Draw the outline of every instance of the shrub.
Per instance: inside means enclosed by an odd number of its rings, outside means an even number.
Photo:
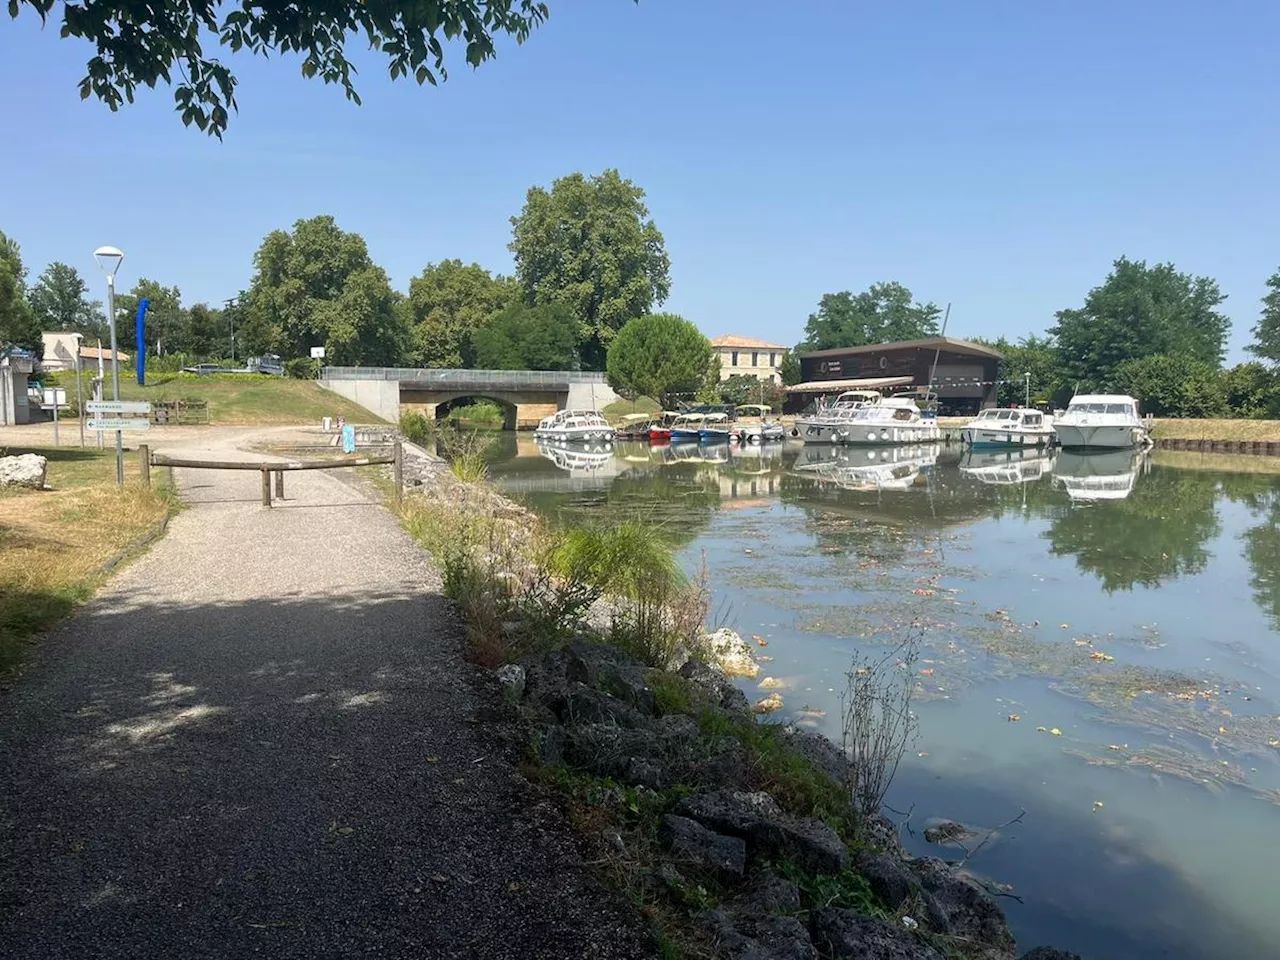
[[[321,365],[319,360],[308,357],[300,357],[285,361],[283,366],[287,377],[298,379],[314,379],[318,377]]]
[[[413,443],[426,448],[434,447],[435,435],[435,429],[434,422],[426,418],[422,413],[415,411],[401,413],[398,426],[400,433],[408,440]]]

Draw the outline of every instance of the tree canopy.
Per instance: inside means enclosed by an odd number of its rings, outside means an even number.
[[[1263,308],[1258,322],[1252,329],[1254,340],[1248,349],[1257,356],[1280,365],[1280,270],[1267,280],[1268,293],[1262,299]]]
[[[143,277],[126,293],[116,295],[116,308],[117,342],[121,349],[148,349],[157,355],[185,351],[188,347],[187,316],[182,307],[181,292],[177,286],[166,286],[159,282]],[[150,300],[145,322],[147,345],[139,345],[136,341],[136,316],[139,303],[144,298]]]
[[[476,329],[472,335],[476,367],[482,369],[549,370],[573,370],[578,366],[577,321],[565,306],[554,304],[531,308],[519,302],[510,305],[489,323]]]
[[[1225,416],[1228,412],[1226,396],[1226,382],[1222,371],[1214,364],[1184,356],[1157,354],[1125,361],[1115,369],[1114,387],[1138,399],[1143,412],[1163,417],[1208,418]]]
[[[921,304],[915,301],[910,290],[898,282],[875,283],[865,291],[857,294],[847,291],[822,295],[817,311],[808,317],[800,350],[821,350],[924,338],[938,334],[937,320],[941,312],[934,303]]]
[[[89,343],[100,338],[105,340],[106,319],[101,302],[89,298],[87,284],[75,268],[59,261],[48,265],[30,289],[28,299],[37,322],[43,330],[81,332]]]
[[[23,263],[19,245],[0,231],[0,347],[11,345],[34,349],[41,345],[39,324],[28,304],[26,293],[26,269]]]
[[[783,385],[789,386],[802,382],[801,364],[796,350],[786,350],[780,359],[779,374]]]
[[[462,46],[465,62],[474,68],[496,55],[495,40],[508,35],[521,44],[550,14],[542,0],[421,0],[412,4],[340,2],[312,3],[304,5],[241,2],[223,5],[219,0],[156,0],[147,4],[124,0],[94,0],[62,5],[61,36],[85,39],[96,51],[79,86],[82,100],[94,95],[115,112],[125,102],[133,103],[138,87],[172,83],[174,73],[181,79],[173,88],[174,101],[183,121],[221,139],[231,113],[237,109],[235,76],[224,62],[206,52],[205,45],[215,43],[233,53],[245,51],[263,57],[291,53],[301,57],[301,75],[341,85],[350,101],[361,103],[351,77],[356,71],[346,57],[346,43],[358,35],[386,58],[391,79],[411,76],[419,85],[447,80],[445,47],[451,40]],[[32,8],[47,23],[56,0],[9,0],[9,15],[15,19],[24,7]]]
[[[621,329],[609,347],[607,363],[607,378],[610,386],[625,397],[649,396],[654,398],[669,409],[680,395],[689,395],[698,390],[711,365],[712,353],[709,341],[692,323],[675,314],[651,314],[632,321]]]
[[[1052,338],[1030,335],[1013,342],[1002,336],[993,341],[977,337],[971,338],[973,342],[990,346],[1004,355],[1000,367],[1001,382],[997,385],[997,401],[1000,406],[1023,405],[1026,401],[1028,382],[1025,374],[1031,373],[1029,384],[1032,404],[1051,401],[1062,385],[1058,376],[1056,351]]]
[[[1107,388],[1115,385],[1117,368],[1125,361],[1160,354],[1185,357],[1221,367],[1231,320],[1217,309],[1226,298],[1212,279],[1181,273],[1170,262],[1149,267],[1145,262],[1119,258],[1103,284],[1090,290],[1082,308],[1057,311],[1057,324],[1048,331],[1056,338],[1060,372],[1069,385],[1079,384],[1082,389]]]
[[[579,336],[583,368],[601,370],[613,336],[629,321],[643,315],[666,300],[670,290],[669,261],[664,242],[644,202],[644,191],[612,169],[589,178],[578,172],[554,181],[550,191],[538,185],[529,189],[521,214],[512,218],[513,238],[509,246],[516,261],[516,275],[528,303],[535,305],[555,303],[567,306],[582,325]]]
[[[248,319],[244,333],[247,348],[256,352],[273,351],[287,357],[307,356],[311,347],[325,345],[328,363],[338,364],[396,365],[405,355],[408,341],[398,294],[393,291],[384,270],[372,262],[364,238],[341,230],[331,215],[296,221],[292,232],[277,230],[268,234],[254,257],[255,271],[247,296]]]
[[[490,321],[493,316],[517,297],[518,288],[513,279],[493,275],[478,264],[464,265],[460,259],[449,259],[436,264],[428,264],[420,275],[411,280],[405,307],[412,340],[410,358],[413,365],[431,368],[454,368],[473,364],[472,339],[475,332]]]

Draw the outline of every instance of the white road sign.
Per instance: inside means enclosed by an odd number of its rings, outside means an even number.
[[[87,421],[86,426],[89,430],[102,431],[130,431],[147,430],[150,426],[149,420],[138,418],[116,418],[104,419],[100,418]]]
[[[310,348],[310,355],[312,359],[324,359],[326,355],[326,348],[322,346]]]
[[[43,405],[49,407],[66,405],[66,391],[62,388],[45,388],[43,394]]]
[[[125,401],[91,400],[85,404],[86,409],[89,413],[100,414],[151,414],[151,404],[147,402]]]

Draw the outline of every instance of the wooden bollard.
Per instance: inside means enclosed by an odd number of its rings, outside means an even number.
[[[397,439],[394,444],[393,451],[393,476],[395,492],[395,496],[397,503],[401,502],[403,497],[403,447],[401,441]]]
[[[139,450],[140,472],[142,484],[144,488],[150,488],[151,484],[150,477],[151,458],[149,444],[139,444]]]
[[[268,468],[263,467],[261,471],[262,505],[265,507],[271,507],[271,489],[270,472]]]

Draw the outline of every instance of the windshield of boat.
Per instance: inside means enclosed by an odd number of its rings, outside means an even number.
[[[1124,415],[1133,413],[1131,405],[1123,403],[1100,403],[1096,402],[1086,403],[1080,403],[1072,402],[1068,409],[1069,413],[1103,414]]]

